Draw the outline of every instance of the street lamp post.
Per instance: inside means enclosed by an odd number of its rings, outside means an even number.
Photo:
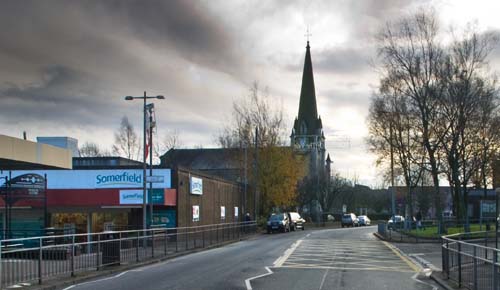
[[[130,96],[126,96],[124,100],[130,101],[136,99],[143,99],[143,204],[142,208],[143,212],[143,229],[147,229],[147,201],[146,203],[147,197],[146,175],[147,165],[146,136],[147,112],[147,108],[146,99],[165,99],[163,95],[153,96],[147,96],[144,90],[144,95],[139,97]]]

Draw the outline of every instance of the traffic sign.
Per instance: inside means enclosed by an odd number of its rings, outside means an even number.
[[[163,183],[164,181],[164,176],[146,176],[146,182],[149,183]]]

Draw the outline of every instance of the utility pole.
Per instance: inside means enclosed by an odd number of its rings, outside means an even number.
[[[142,226],[143,230],[147,229],[147,188],[146,177],[147,166],[146,143],[146,132],[147,128],[146,124],[147,120],[147,106],[146,99],[165,99],[165,97],[161,95],[155,96],[147,96],[144,90],[144,95],[139,97],[130,96],[126,96],[124,100],[129,101],[136,99],[143,99],[143,202],[142,209],[143,213]]]
[[[153,143],[152,145],[153,140],[152,135],[153,137],[153,129],[155,125],[153,118],[153,113],[154,105],[155,104],[151,103],[147,105],[147,106],[149,114],[149,146],[150,168],[150,176],[153,176]],[[152,185],[154,184],[150,181],[149,185],[150,213],[150,225],[153,225],[154,218],[153,217],[153,190]]]

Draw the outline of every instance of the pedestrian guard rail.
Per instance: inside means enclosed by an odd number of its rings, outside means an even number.
[[[140,230],[110,231],[95,233],[44,236],[38,237],[0,240],[0,289],[22,284],[41,284],[45,281],[56,278],[74,276],[81,272],[98,271],[110,266],[137,264],[149,260],[172,256],[202,248],[213,247],[237,240],[256,233],[257,229],[256,221],[249,222],[227,223],[191,227],[159,228]]]
[[[494,231],[481,231],[479,232],[461,233],[442,237],[442,260],[443,274],[445,278],[454,282],[461,288],[462,287],[473,290],[500,290],[500,274],[499,251],[497,248]]]

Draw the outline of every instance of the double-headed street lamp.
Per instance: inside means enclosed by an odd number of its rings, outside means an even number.
[[[146,200],[147,196],[146,177],[147,163],[146,139],[147,123],[147,116],[148,106],[146,103],[146,99],[165,99],[163,95],[153,96],[147,96],[144,90],[144,95],[139,97],[130,96],[126,96],[124,100],[130,101],[136,99],[143,99],[143,119],[144,123],[143,132],[143,208],[142,206],[143,214],[143,229],[147,229],[147,204]]]

